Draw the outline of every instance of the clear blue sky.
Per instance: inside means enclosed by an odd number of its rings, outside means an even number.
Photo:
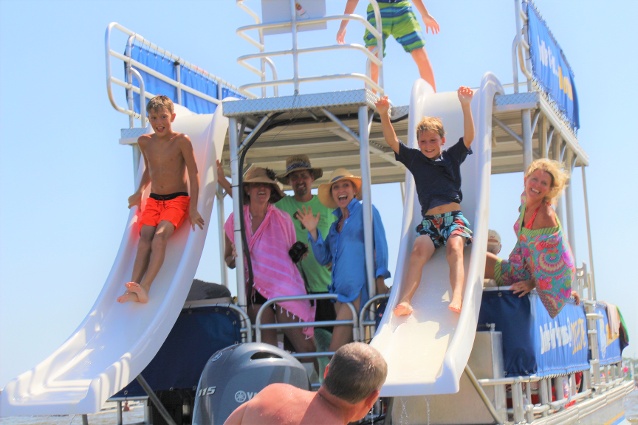
[[[235,62],[237,57],[255,50],[235,34],[235,29],[252,21],[229,0],[187,1],[57,0],[0,0],[0,186],[3,199],[0,205],[0,386],[37,364],[64,342],[85,317],[102,287],[117,252],[128,213],[127,198],[133,191],[131,149],[118,144],[120,129],[128,126],[127,118],[110,107],[105,90],[104,33],[109,22],[116,21],[158,45],[237,85],[254,81],[252,76]],[[638,291],[636,287],[634,226],[630,224],[637,207],[636,194],[638,144],[632,138],[636,97],[633,88],[638,67],[637,30],[638,2],[613,0],[605,4],[588,0],[537,0],[538,7],[575,71],[581,118],[580,142],[590,158],[587,176],[598,298],[618,304],[628,324],[632,342],[624,353],[638,357]],[[441,27],[440,35],[427,35],[427,49],[434,67],[439,91],[453,91],[460,85],[477,86],[484,72],[491,71],[505,84],[512,82],[511,46],[514,35],[514,0],[452,0],[425,2]],[[505,254],[515,243],[511,227],[516,217],[522,178],[518,175],[494,178],[490,224],[502,234]],[[408,105],[411,85],[418,75],[411,60],[392,39],[387,49],[386,87],[394,104]],[[399,234],[399,187],[386,184],[373,192],[373,202],[379,207],[388,235]],[[588,262],[584,221],[581,171],[577,169],[573,180],[575,216],[579,230],[575,249],[578,263]],[[213,233],[196,276],[209,281],[220,281]],[[329,14],[340,14],[345,1],[327,0]],[[347,41],[360,42],[361,28],[350,24]],[[334,40],[336,25],[313,36]],[[364,65],[346,60],[346,65],[361,73]],[[390,250],[396,254],[398,242],[390,237]],[[362,13],[366,2],[362,0],[356,12]],[[248,0],[257,9],[260,1]]]

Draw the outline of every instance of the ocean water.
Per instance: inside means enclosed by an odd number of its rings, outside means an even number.
[[[54,416],[28,416],[0,418],[0,424],[5,425],[83,425],[82,415],[56,415]],[[117,424],[117,413],[114,407],[105,409],[95,414],[88,414],[88,421],[89,425],[113,425]],[[122,413],[123,424],[131,425],[144,423],[144,407],[141,405],[133,405],[129,411]]]

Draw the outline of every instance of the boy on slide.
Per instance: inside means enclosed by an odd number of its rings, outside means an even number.
[[[461,313],[465,281],[463,254],[464,246],[471,243],[471,232],[468,222],[462,214],[460,204],[462,198],[460,165],[471,152],[470,146],[474,138],[475,132],[470,104],[474,93],[470,88],[462,86],[457,91],[463,113],[464,127],[464,136],[454,145],[446,150],[442,150],[445,140],[445,132],[441,120],[433,117],[423,117],[417,126],[416,133],[419,148],[409,148],[398,140],[389,116],[390,104],[386,95],[375,104],[380,116],[385,140],[395,153],[395,158],[404,164],[413,175],[424,220],[416,228],[417,235],[411,254],[405,279],[394,314],[400,316],[412,314],[411,300],[421,280],[423,268],[438,247],[446,245],[446,255],[450,270],[450,280],[452,291],[451,301],[448,308],[454,312]]]
[[[150,182],[151,192],[139,220],[141,227],[139,244],[133,268],[132,280],[125,284],[126,289],[123,295],[116,299],[119,303],[132,302],[147,303],[151,285],[163,263],[168,239],[185,219],[187,215],[194,231],[196,225],[203,229],[204,221],[197,209],[199,189],[199,177],[192,144],[187,135],[174,132],[171,127],[175,117],[173,102],[166,96],[161,95],[153,98],[148,102],[146,109],[154,133],[142,135],[138,139],[138,144],[144,159],[145,167],[138,189],[128,200],[129,208],[135,206],[140,207],[143,192]],[[186,172],[190,186],[190,197],[186,178]]]

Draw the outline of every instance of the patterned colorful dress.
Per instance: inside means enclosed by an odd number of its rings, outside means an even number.
[[[514,230],[517,235],[517,243],[510,255],[508,260],[498,260],[495,266],[494,274],[497,284],[507,286],[523,280],[534,279],[539,297],[552,319],[558,314],[571,294],[571,288],[575,275],[574,258],[559,221],[556,227],[536,229],[532,230],[525,228],[522,224],[526,209],[524,201],[520,209],[520,216],[514,226]]]

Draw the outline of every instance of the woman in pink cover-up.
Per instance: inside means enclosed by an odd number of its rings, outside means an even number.
[[[266,300],[276,297],[302,295],[306,294],[305,284],[298,270],[288,253],[297,238],[290,215],[273,207],[274,202],[282,198],[283,194],[275,179],[275,173],[271,170],[259,167],[251,167],[244,176],[244,201],[243,214],[246,237],[253,273],[252,286],[246,281],[247,313],[254,324],[257,313]],[[262,324],[314,321],[315,309],[310,300],[280,301],[262,314]],[[315,352],[313,328],[306,328],[288,328],[283,330],[297,352]],[[225,244],[225,261],[230,268],[234,268],[236,254],[234,242],[234,214],[231,214],[224,226],[226,235]],[[277,332],[273,329],[261,331],[262,342],[277,346]],[[249,275],[246,269],[246,280]]]

